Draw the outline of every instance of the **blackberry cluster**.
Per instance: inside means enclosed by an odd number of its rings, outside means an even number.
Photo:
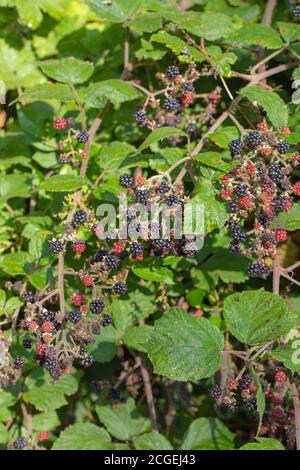
[[[251,411],[255,411],[257,407],[256,403],[256,399],[254,394],[256,391],[256,387],[250,374],[246,374],[238,382],[233,379],[228,380],[227,386],[221,387],[217,385],[211,389],[211,395],[213,399],[218,400],[219,404],[227,408],[231,411],[236,411],[240,408],[245,407]]]
[[[286,128],[282,129],[280,134],[270,130],[265,123],[260,123],[257,131],[252,131],[245,135],[243,139],[234,139],[229,146],[231,154],[237,161],[237,165],[231,171],[221,178],[221,186],[220,197],[225,202],[229,216],[227,224],[232,234],[232,240],[230,244],[230,250],[235,253],[239,253],[253,260],[249,265],[248,270],[249,277],[258,277],[266,279],[271,272],[265,258],[275,259],[277,252],[278,244],[286,239],[286,233],[280,226],[276,226],[274,220],[280,212],[290,210],[293,205],[293,195],[297,195],[297,191],[291,180],[291,174],[293,170],[299,163],[299,157],[294,154],[290,158],[280,156],[291,148],[287,142],[281,140],[282,135],[287,135],[291,132]]]

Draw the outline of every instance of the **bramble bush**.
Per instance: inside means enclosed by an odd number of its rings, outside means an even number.
[[[299,388],[300,360],[299,258],[300,202],[300,67],[300,6],[295,1],[225,0],[50,0],[0,0],[1,37],[0,42],[0,141],[1,279],[0,302],[0,444],[2,449],[107,450],[300,449],[300,411]],[[188,207],[204,220],[196,245],[188,233],[175,237],[175,220],[186,223]],[[164,233],[164,217],[149,226],[142,211],[155,205],[163,208],[172,221],[169,236]],[[107,207],[118,209],[117,224],[104,218]]]

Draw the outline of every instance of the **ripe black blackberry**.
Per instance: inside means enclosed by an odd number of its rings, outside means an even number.
[[[300,17],[300,5],[296,5],[293,9],[293,16],[298,17]]]
[[[267,228],[270,222],[270,217],[267,215],[263,213],[260,213],[258,216],[258,222],[265,228]]]
[[[134,118],[136,122],[139,126],[143,125],[147,118],[146,113],[144,111],[140,110],[134,113]]]
[[[252,261],[248,266],[248,273],[249,277],[259,277],[260,275],[260,267],[257,261]]]
[[[89,260],[90,264],[98,263],[102,261],[104,257],[108,255],[108,252],[105,250],[98,250],[93,257]]]
[[[55,320],[56,316],[56,312],[48,310],[46,311],[42,314],[43,320],[48,321],[54,322],[53,321]]]
[[[54,358],[51,358],[47,357],[44,362],[44,367],[51,375],[55,372],[60,370],[60,366],[58,361]]]
[[[256,410],[257,406],[257,403],[255,398],[253,397],[249,397],[246,404],[247,408],[252,411]]]
[[[274,162],[270,164],[268,170],[268,174],[272,181],[276,182],[277,183],[281,181],[284,177],[284,174],[279,164],[275,162]]]
[[[26,349],[31,349],[33,344],[33,341],[29,338],[25,338],[23,341],[23,347]]]
[[[249,133],[246,140],[247,144],[250,148],[254,148],[258,147],[261,143],[262,138],[260,132],[256,131],[253,131]]]
[[[83,130],[82,131],[78,133],[77,138],[78,143],[87,143],[89,138],[89,136],[88,132],[87,132]]]
[[[234,213],[238,212],[239,206],[237,201],[232,201],[227,205],[227,209],[229,213]]]
[[[239,243],[245,241],[246,237],[246,235],[244,231],[239,227],[235,229],[234,229],[232,233],[232,237],[234,242]]]
[[[166,110],[171,112],[179,108],[180,107],[180,103],[179,102],[176,98],[170,97],[166,98],[165,97],[164,103],[163,105]]]
[[[94,299],[90,304],[90,309],[93,314],[100,314],[103,310],[105,306],[103,299]]]
[[[133,188],[134,186],[134,179],[131,175],[127,174],[124,174],[120,176],[120,183],[122,187],[127,188]]]
[[[233,139],[229,145],[229,149],[232,157],[239,155],[243,152],[244,147],[243,142],[239,139]]]
[[[193,84],[194,83],[188,82],[184,82],[182,85],[182,91],[185,92],[189,92],[193,93],[195,92],[195,88]]]
[[[87,213],[83,210],[78,210],[80,211],[76,211],[73,217],[73,225],[75,226],[84,225],[84,224],[87,220]]]
[[[19,356],[17,356],[14,362],[14,367],[18,370],[22,369],[24,366],[25,362],[23,358]]]
[[[102,314],[101,319],[101,325],[104,327],[110,326],[108,325],[112,324],[112,320],[113,321],[111,316],[107,314]]]
[[[260,276],[262,279],[266,279],[270,274],[270,269],[268,265],[266,265],[263,261],[260,265]]]
[[[285,141],[279,141],[277,145],[277,149],[280,154],[284,154],[288,152],[290,148],[291,147],[289,143]]]
[[[13,449],[18,450],[20,450],[26,447],[27,445],[27,439],[24,437],[18,437],[13,443],[12,445]]]
[[[20,296],[23,301],[32,303],[34,299],[34,295],[32,291],[26,291],[22,293],[21,296]]]
[[[263,175],[264,173],[264,164],[262,162],[258,162],[257,164],[256,162],[255,168],[256,174],[258,177]]]
[[[170,207],[178,203],[178,197],[174,194],[172,194],[165,199],[165,203]]]
[[[210,393],[212,397],[212,398],[217,399],[219,399],[220,398],[222,394],[222,390],[220,386],[217,385],[215,386],[211,389]]]
[[[248,186],[245,184],[239,184],[235,187],[234,191],[237,196],[242,197],[246,196],[248,193]]]
[[[140,255],[143,254],[144,248],[143,244],[141,243],[136,242],[132,242],[130,246],[130,253],[135,257]]]
[[[115,294],[120,295],[126,294],[128,292],[128,288],[127,285],[122,282],[119,281],[114,284],[112,289]]]
[[[186,129],[188,134],[191,135],[192,135],[196,134],[197,130],[197,128],[196,124],[192,123],[190,123],[188,124]]]
[[[52,253],[57,254],[64,250],[64,243],[59,240],[50,240],[49,243],[49,249]]]
[[[245,374],[239,381],[239,387],[243,390],[245,390],[249,388],[252,383],[252,378],[251,374]]]
[[[148,190],[146,189],[142,190],[137,190],[135,193],[135,202],[140,203],[146,205],[147,205],[149,194]]]
[[[173,80],[178,76],[180,75],[180,71],[178,67],[173,65],[172,65],[167,68],[167,76],[169,80]]]
[[[68,318],[71,323],[76,324],[81,320],[82,316],[81,312],[77,310],[73,310],[69,313]]]
[[[232,253],[239,253],[240,249],[240,246],[238,242],[234,240],[230,243],[229,248]]]
[[[166,239],[152,239],[150,245],[154,252],[154,254],[160,256],[166,254],[171,248],[171,241]]]
[[[83,367],[87,368],[91,366],[92,365],[94,361],[92,356],[91,355],[87,355],[83,358],[82,363]]]
[[[110,387],[108,390],[108,397],[113,400],[119,400],[120,398],[120,393],[116,388]]]
[[[280,212],[284,210],[285,206],[285,199],[280,197],[280,198],[275,199],[273,203],[273,206],[276,212]]]
[[[110,269],[115,269],[119,266],[120,262],[119,258],[115,255],[108,255],[105,259],[106,266]]]
[[[170,186],[165,182],[163,182],[159,185],[158,190],[161,194],[165,194],[166,193],[170,190]]]
[[[101,389],[101,384],[99,380],[92,380],[90,383],[90,387],[92,391],[96,393],[100,391]]]

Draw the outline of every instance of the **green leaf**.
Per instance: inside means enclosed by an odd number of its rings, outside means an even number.
[[[20,175],[18,174],[10,174],[6,175],[2,174],[0,177],[0,201],[5,202],[12,198],[18,197],[22,198],[26,198],[30,197],[31,191],[31,177],[27,174]]]
[[[100,335],[95,337],[95,343],[90,350],[93,356],[94,361],[100,363],[104,363],[109,362],[113,359],[117,352],[117,335],[116,330],[112,325],[103,329],[102,330]]]
[[[161,31],[156,33],[151,36],[151,41],[157,42],[165,45],[175,53],[175,54],[180,55],[185,50],[187,50],[192,58],[197,62],[202,63],[205,59],[204,55],[200,51],[184,42],[184,41],[176,36],[170,34],[165,31]]]
[[[235,167],[236,167],[236,162],[232,162],[225,161],[222,157],[223,155],[217,152],[208,152],[204,153],[201,153],[196,156],[195,160],[199,161],[201,163],[226,173],[231,169]]]
[[[147,344],[152,332],[153,327],[149,325],[145,325],[141,326],[134,326],[129,329],[126,333],[124,337],[124,342],[126,346],[132,349],[143,352],[147,352]]]
[[[162,20],[162,18],[160,14],[156,13],[146,13],[146,14],[138,16],[131,21],[130,21],[128,25],[130,29],[132,29],[136,31],[140,34],[145,33],[151,33],[161,28]]]
[[[106,171],[112,169],[120,168],[128,155],[135,153],[136,150],[134,146],[129,144],[125,142],[120,142],[116,141],[110,143],[104,144],[101,149],[99,157],[97,162],[101,168],[105,169]]]
[[[204,217],[204,235],[210,232],[216,228],[221,229],[224,225],[227,219],[227,213],[225,205],[218,199],[213,185],[211,180],[201,178],[201,182],[199,184],[197,188],[197,195],[190,200],[190,203],[198,208],[198,214],[201,209],[201,204]]]
[[[140,436],[136,439],[134,441],[134,445],[136,450],[173,450],[173,448],[169,441],[161,434],[157,433],[147,433]]]
[[[266,25],[260,24],[252,24],[244,24],[241,29],[237,30],[233,34],[229,35],[226,39],[237,44],[249,46],[250,45],[255,45],[263,47],[270,49],[277,49],[282,47],[283,43],[278,34],[272,27]]]
[[[147,431],[150,427],[150,420],[142,417],[137,410],[133,399],[129,398],[126,403],[117,408],[112,409],[110,405],[101,406],[103,405],[96,406],[96,412],[100,420],[104,425],[110,434],[121,441],[126,441]]]
[[[4,424],[0,422],[0,443],[3,444],[8,442],[9,438],[9,434]]]
[[[56,411],[48,411],[34,415],[32,419],[32,423],[34,431],[39,431],[52,430],[60,425],[60,421],[58,415]]]
[[[58,160],[57,162],[57,157],[55,152],[38,152],[40,151],[33,153],[32,159],[42,167],[47,169],[50,168],[54,168],[57,166]]]
[[[254,378],[255,383],[256,387],[256,393],[257,411],[259,415],[259,422],[257,431],[256,435],[258,436],[260,434],[262,423],[263,417],[265,412],[266,402],[265,393],[263,390],[262,384],[259,376],[256,372],[253,366],[251,364],[251,371]]]
[[[28,253],[21,251],[16,251],[3,256],[1,262],[1,269],[8,274],[13,275],[26,274],[26,267],[33,261]]]
[[[220,420],[216,418],[198,418],[192,422],[184,435],[182,443],[180,447],[181,450],[226,450],[233,449],[234,434],[230,432]]]
[[[202,265],[203,272],[207,274],[207,276],[212,277],[217,280],[220,279],[226,283],[232,283],[230,282],[239,283],[244,282],[248,279],[247,270],[248,261],[245,257],[235,254],[228,258],[228,248],[224,248],[226,249],[215,247],[212,256],[205,262]]]
[[[296,338],[292,340],[285,344],[280,346],[272,352],[272,356],[277,360],[283,363],[286,367],[299,374],[300,374],[300,338]]]
[[[23,301],[18,297],[11,297],[6,303],[5,307],[5,311],[8,315],[12,315],[16,310],[20,309],[21,306],[23,306]]]
[[[55,80],[59,82],[70,84],[77,84],[85,82],[89,79],[93,72],[94,68],[93,64],[91,62],[87,62],[77,59],[73,57],[65,57],[64,59],[58,60],[53,59],[41,62],[37,62],[39,66],[46,75]]]
[[[93,11],[94,11],[101,21],[108,21],[112,23],[121,23],[131,18],[141,5],[143,0],[115,0],[108,2],[97,0],[86,0],[86,2]]]
[[[33,88],[27,88],[22,94],[19,98],[19,100],[28,101],[49,100],[53,100],[53,99],[64,102],[70,101],[74,101],[74,96],[67,85],[56,83],[55,84],[49,83],[45,83],[43,84],[37,85]]]
[[[193,12],[190,18],[184,19],[179,18],[179,23],[181,27],[185,29],[189,32],[199,37],[203,37],[209,41],[214,41],[223,37],[230,32],[232,25],[232,21],[230,17],[226,15],[221,13],[211,12],[199,13]]]
[[[173,283],[174,273],[170,270],[167,268],[166,268],[154,266],[147,268],[148,267],[142,268],[132,268],[132,272],[137,276],[144,280],[156,282],[163,282],[167,284]]]
[[[90,85],[87,89],[85,93],[85,98],[86,104],[92,107],[97,108],[102,108],[106,103],[108,101],[112,102],[114,105],[118,105],[124,102],[133,100],[138,98],[140,94],[134,86],[121,80],[117,79],[110,79],[112,80],[107,80]]]
[[[296,205],[295,203],[292,208],[287,212],[282,212],[275,218],[273,224],[271,225],[275,228],[278,226],[286,230],[290,231],[294,231],[300,229],[300,205],[299,201]]]
[[[148,355],[153,365],[155,373],[160,374],[174,380],[184,381],[193,380],[198,380],[213,375],[216,370],[220,367],[221,359],[221,354],[224,344],[223,337],[218,328],[213,325],[206,318],[195,318],[187,314],[185,310],[178,308],[173,308],[164,314],[164,316],[155,322],[153,331],[148,344]]]
[[[293,322],[286,303],[283,298],[275,294],[266,291],[262,290],[245,291],[241,293],[236,293],[227,297],[224,303],[224,313],[225,319],[231,334],[237,338],[240,342],[252,345],[278,339],[281,336],[289,332],[292,327]]]
[[[67,404],[66,397],[64,396],[73,394],[77,391],[78,385],[78,381],[74,376],[68,375],[63,375],[57,383],[53,384],[52,380],[47,372],[39,369],[34,369],[26,379],[25,386],[26,384],[26,390],[23,395],[25,401],[34,405],[37,410],[44,411],[48,411],[57,409]]]
[[[290,43],[291,42],[298,40],[300,36],[300,25],[295,23],[280,22],[276,22],[280,33],[286,42]]]
[[[172,136],[177,135],[184,137],[187,137],[187,134],[181,130],[171,127],[163,127],[161,128],[155,129],[145,140],[138,149],[136,153],[140,153],[144,150],[149,147],[153,144],[160,141]]]
[[[222,148],[227,149],[231,141],[239,137],[239,133],[237,128],[234,126],[225,126],[227,127],[222,127],[215,132],[216,133],[209,134],[208,138],[214,143],[218,146]]]
[[[285,450],[285,449],[282,444],[278,441],[274,439],[270,438],[256,437],[256,440],[259,442],[253,443],[249,443],[242,446],[239,450],[270,450],[268,451],[275,450]]]
[[[288,110],[287,106],[281,98],[281,97],[274,92],[271,92],[263,88],[258,85],[248,86],[241,89],[240,93],[251,101],[255,102],[263,107],[267,113],[268,117],[271,122],[275,127],[279,128],[287,124],[288,118]]]
[[[29,2],[25,0],[16,0],[16,7],[22,23],[29,27],[29,28],[34,30],[38,28],[43,18],[43,16],[41,12],[37,2]]]
[[[81,188],[83,184],[87,182],[86,178],[78,176],[66,175],[56,175],[46,179],[45,179],[39,187],[39,190],[54,192],[71,192]]]
[[[102,428],[91,423],[78,423],[68,427],[63,431],[60,434],[58,438],[53,445],[52,450],[112,450],[113,448],[109,434]]]

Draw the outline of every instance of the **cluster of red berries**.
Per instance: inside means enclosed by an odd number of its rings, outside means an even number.
[[[300,196],[300,182],[292,183],[291,176],[292,170],[300,168],[300,156],[296,154],[287,154],[291,149],[289,143],[284,138],[291,134],[287,127],[281,129],[281,134],[267,128],[265,121],[258,125],[258,130],[252,131],[246,134],[243,139],[236,139],[231,142],[229,148],[233,159],[237,161],[237,165],[227,174],[221,178],[222,188],[220,192],[221,199],[227,203],[227,209],[230,215],[227,223],[232,235],[231,250],[253,259],[249,266],[248,271],[250,277],[257,277],[266,278],[271,271],[264,259],[268,257],[272,259],[276,257],[278,244],[286,240],[288,234],[280,226],[276,226],[275,219],[279,213],[289,211],[293,205],[293,196]]]
[[[77,144],[86,144],[89,139],[89,134],[84,130],[77,130],[73,128],[76,124],[74,117],[70,117],[68,118],[59,118],[55,119],[54,124],[54,129],[58,131],[62,131],[67,130],[67,133],[64,139],[61,139],[61,135],[58,135],[60,139],[57,146],[59,152],[57,158],[58,162],[63,165],[63,164],[72,163],[76,168],[78,165],[78,159],[86,159],[88,155],[86,151],[82,149],[77,147],[74,143],[75,138]]]
[[[243,404],[248,410],[252,411],[256,410],[256,397],[255,399],[256,386],[253,380],[253,378],[250,374],[246,374],[237,381],[233,379],[228,380],[227,387],[221,387],[217,385],[211,389],[211,396],[221,404],[223,405],[231,411],[235,411],[241,408]]]

